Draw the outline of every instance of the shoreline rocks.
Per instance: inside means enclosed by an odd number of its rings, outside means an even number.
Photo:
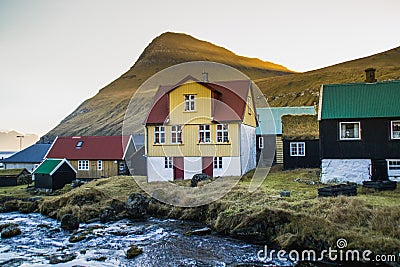
[[[67,230],[77,230],[79,227],[79,218],[76,216],[72,214],[66,214],[62,216],[61,221],[61,228]]]

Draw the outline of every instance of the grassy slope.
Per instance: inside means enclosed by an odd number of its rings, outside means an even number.
[[[365,74],[364,70],[369,67],[373,67],[377,69],[376,74],[377,79],[381,81],[393,79],[400,80],[400,47],[388,51],[360,59],[350,61],[310,72],[300,73],[277,77],[268,77],[263,79],[255,80],[256,83],[263,92],[268,100],[269,106],[288,106],[311,105],[318,104],[319,91],[322,84],[360,82],[364,82],[365,78]]]
[[[224,48],[212,44],[208,42],[198,40],[188,35],[173,33],[165,33],[154,39],[144,51],[132,68],[125,73],[120,77],[99,91],[97,95],[92,98],[85,101],[71,114],[64,119],[58,126],[46,134],[42,140],[51,140],[58,135],[116,135],[121,134],[121,124],[124,118],[125,111],[130,99],[137,88],[151,76],[159,71],[176,64],[192,61],[214,61],[229,65],[243,72],[253,79],[287,74],[292,72],[288,70],[284,67],[273,63],[262,61],[258,59],[239,56]],[[146,110],[137,110],[137,128],[141,127],[141,123],[145,116]],[[148,102],[152,101],[151,97],[143,96],[143,102]]]
[[[295,247],[321,249],[333,246],[338,238],[346,238],[349,244],[348,249],[369,249],[377,253],[395,253],[400,245],[400,208],[398,204],[400,189],[388,192],[380,192],[366,191],[359,187],[359,195],[355,197],[317,198],[317,188],[322,186],[317,184],[308,184],[304,181],[318,181],[318,169],[286,171],[272,170],[260,188],[253,193],[249,193],[247,189],[250,182],[250,174],[246,176],[224,197],[206,206],[186,209],[164,205],[156,201],[150,203],[149,212],[154,216],[204,221],[219,232],[254,241],[273,243],[278,247],[291,248]],[[126,200],[129,192],[141,192],[132,177],[112,177],[99,181],[95,181],[62,195],[49,197],[40,205],[41,212],[55,218],[60,218],[63,214],[71,212],[78,215],[82,220],[86,220],[97,217],[100,212],[106,209],[110,209]],[[291,196],[287,198],[278,197],[282,189],[291,191]],[[294,181],[299,177],[301,182]],[[188,185],[189,180],[182,183]]]

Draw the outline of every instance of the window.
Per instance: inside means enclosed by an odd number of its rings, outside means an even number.
[[[388,170],[400,170],[400,160],[388,160]]]
[[[251,110],[252,105],[251,104],[251,98],[249,95],[247,98],[248,113],[249,114],[251,115],[252,111]]]
[[[202,143],[209,143],[211,142],[210,137],[211,134],[210,129],[210,125],[199,125],[199,142]]]
[[[164,168],[172,168],[172,157],[165,157],[164,160]]]
[[[391,139],[400,139],[400,121],[391,121]]]
[[[226,124],[217,124],[217,128],[216,132],[217,136],[216,135],[217,142],[221,143],[221,142],[225,143],[229,142],[228,137],[228,125]]]
[[[103,171],[103,167],[102,160],[98,160],[97,163],[97,170],[101,171],[102,169]]]
[[[305,142],[291,142],[290,145],[290,156],[305,156]]]
[[[263,149],[264,147],[264,138],[263,137],[259,137],[259,149]]]
[[[214,169],[222,169],[222,157],[214,157]]]
[[[182,132],[180,124],[175,126],[171,126],[171,143],[182,143]]]
[[[185,111],[195,111],[195,95],[186,95],[184,96],[185,98],[185,106],[184,104]]]
[[[341,122],[340,125],[340,140],[357,140],[361,139],[360,128],[360,122]]]
[[[154,135],[154,143],[157,144],[164,144],[165,142],[165,126],[155,126]]]
[[[87,160],[79,160],[78,163],[78,170],[89,170],[89,161]]]
[[[82,147],[83,143],[83,141],[79,141],[77,142],[75,147],[77,148],[75,149],[80,149]]]

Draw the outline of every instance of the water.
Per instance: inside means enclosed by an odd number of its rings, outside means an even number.
[[[50,219],[38,214],[0,213],[0,224],[9,223],[17,223],[23,234],[7,239],[1,239],[0,248],[0,266],[48,266],[52,259],[70,257],[74,259],[64,263],[59,263],[51,266],[235,266],[239,264],[246,264],[260,266],[264,265],[257,259],[257,252],[264,248],[225,237],[216,235],[198,236],[184,236],[186,231],[204,227],[204,225],[183,221],[150,219],[145,222],[133,222],[129,220],[124,220],[103,224],[98,223],[82,224],[75,235],[86,234],[86,239],[76,243],[69,242],[71,232],[60,229],[60,222]],[[125,253],[132,243],[143,249],[143,253],[133,259],[127,259]],[[293,263],[273,261],[264,262],[265,266],[275,265],[284,266],[289,266]]]

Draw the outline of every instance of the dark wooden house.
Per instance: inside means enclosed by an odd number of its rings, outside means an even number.
[[[28,170],[24,168],[20,168],[22,169],[12,169],[0,170],[0,187],[7,186],[13,186],[25,184],[30,184],[32,181],[32,176]]]
[[[33,174],[34,184],[36,188],[46,189],[51,190],[55,190],[63,188],[66,184],[70,184],[74,180],[76,179],[76,174],[77,172],[73,166],[65,159],[46,159],[34,170]]]
[[[367,79],[365,83],[338,84],[323,85],[321,89],[319,114],[320,144],[322,164],[322,182],[337,182],[350,181],[360,183],[364,181],[388,178],[399,181],[400,171],[400,81],[392,81],[376,82],[372,73],[373,69],[367,69]]]
[[[320,168],[319,137],[318,121],[316,115],[286,115],[282,117],[282,129],[283,151],[283,166],[284,170],[300,168]]]

